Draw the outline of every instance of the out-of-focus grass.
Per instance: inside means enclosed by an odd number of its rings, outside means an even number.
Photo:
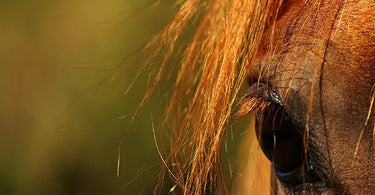
[[[125,70],[121,63],[123,58],[140,48],[170,20],[176,10],[173,6],[174,1],[162,1],[157,5],[142,9],[150,2],[145,0],[113,0],[103,1],[81,0],[58,0],[52,1],[36,0],[20,1],[0,1],[0,179],[0,194],[123,194],[146,193],[153,189],[153,185],[147,185],[155,175],[160,164],[153,142],[149,115],[141,114],[126,138],[123,146],[120,178],[116,178],[117,149],[121,135],[145,90],[148,73],[143,73],[126,95],[124,93],[135,77],[139,64],[129,62]],[[155,115],[163,111],[153,105],[152,109]]]

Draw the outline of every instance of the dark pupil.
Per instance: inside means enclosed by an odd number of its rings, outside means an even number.
[[[301,138],[298,134],[294,129],[291,121],[287,113],[285,113],[282,105],[275,103],[271,103],[263,112],[257,114],[256,133],[261,147],[264,153],[268,159],[272,161],[274,166],[278,169],[284,172],[291,171],[301,166],[303,157],[303,146]]]

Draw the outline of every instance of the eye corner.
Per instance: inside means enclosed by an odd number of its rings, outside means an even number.
[[[279,168],[274,165],[272,167],[275,174],[275,175],[282,184],[288,186],[292,186],[290,187],[296,186],[310,184],[318,185],[322,186],[324,183],[322,179],[316,174],[315,169],[311,168],[310,167],[310,162],[308,161],[303,161],[301,165],[292,170],[288,171],[285,171]]]

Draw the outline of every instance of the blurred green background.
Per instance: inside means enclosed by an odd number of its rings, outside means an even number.
[[[0,185],[0,194],[148,194],[154,189],[155,177],[160,166],[160,159],[155,149],[149,113],[147,109],[143,110],[126,136],[122,150],[121,173],[119,178],[116,177],[117,149],[121,136],[146,89],[149,72],[142,73],[133,84],[140,64],[136,63],[142,54],[138,51],[170,21],[177,10],[178,6],[174,0],[153,1],[141,0],[109,0],[105,1],[87,0],[0,0],[0,7]],[[156,120],[160,120],[165,104],[167,87],[158,87],[152,99],[151,109]],[[132,60],[122,63],[128,55]]]

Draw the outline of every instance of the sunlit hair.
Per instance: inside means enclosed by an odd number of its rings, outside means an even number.
[[[204,13],[200,18],[199,26],[190,44],[185,50],[183,59],[180,65],[171,100],[166,112],[165,124],[169,124],[174,130],[174,142],[171,146],[170,154],[164,160],[159,185],[155,190],[157,193],[163,182],[163,175],[167,174],[184,193],[191,194],[203,194],[207,192],[228,193],[224,177],[221,160],[221,143],[228,121],[234,114],[233,108],[239,95],[240,88],[246,79],[246,74],[256,53],[262,35],[266,26],[271,24],[275,19],[282,1],[234,0],[213,0],[209,1],[191,0],[185,0],[172,22],[158,35],[151,42],[146,48],[151,52],[151,57],[164,52],[164,57],[158,73],[142,102],[142,106],[159,81],[166,65],[174,50],[176,42],[190,21],[199,14]]]

